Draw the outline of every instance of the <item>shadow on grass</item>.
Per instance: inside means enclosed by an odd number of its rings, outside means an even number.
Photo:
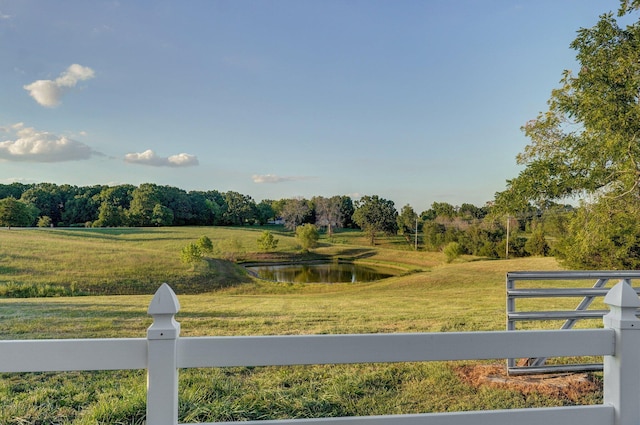
[[[363,248],[349,248],[347,249],[339,250],[338,257],[341,260],[355,260],[360,259],[369,258],[375,255],[376,253],[375,249]]]
[[[187,276],[182,276],[173,280],[165,281],[178,295],[185,294],[200,294],[251,282],[251,279],[242,266],[227,261],[214,259],[204,259],[205,267],[200,267]],[[89,295],[153,295],[164,281],[135,282],[116,282],[108,284],[99,284],[81,288]]]
[[[0,265],[0,275],[3,274],[14,274],[18,272],[18,269],[14,267]]]
[[[368,248],[346,248],[331,254],[325,254],[312,251],[306,252],[270,252],[253,254],[243,259],[241,263],[244,267],[264,264],[290,264],[320,262],[343,261],[353,261],[372,257],[376,254],[376,250]]]
[[[241,262],[242,266],[247,266],[263,264],[273,264],[277,263],[290,264],[316,262],[332,261],[336,256],[309,251],[310,252],[267,252],[251,254],[250,256],[246,256]]]
[[[135,239],[136,242],[145,241],[156,241],[166,239],[179,239],[175,232],[168,230],[159,230],[159,228],[134,228],[120,227],[118,228],[65,228],[43,229],[45,231],[50,231],[65,235],[72,237],[91,239],[102,239],[118,241],[127,241],[127,239],[123,239],[122,236],[133,235],[155,235],[146,239]],[[154,236],[165,233],[173,235],[170,237],[163,238]]]
[[[0,298],[21,298],[73,296],[120,295],[153,295],[162,284],[167,282],[177,294],[198,294],[210,292],[221,289],[252,282],[252,278],[248,274],[244,267],[229,261],[207,258],[191,272],[164,280],[128,280],[124,279],[104,282],[58,284],[52,285],[35,283],[31,284],[22,284],[4,283],[5,286],[11,285],[12,292],[3,296],[3,289],[8,289],[0,286]]]

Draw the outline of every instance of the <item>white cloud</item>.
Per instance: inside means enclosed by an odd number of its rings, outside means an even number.
[[[7,127],[0,127],[1,132],[8,133],[8,137],[0,140],[0,160],[4,160],[20,162],[57,162],[81,160],[89,159],[92,155],[103,155],[80,142],[76,141],[65,136],[56,135],[45,131],[40,131],[30,127],[25,127],[23,123],[18,123]]]
[[[12,18],[12,16],[10,15],[5,14],[0,11],[0,20],[7,20]]]
[[[252,178],[253,182],[258,184],[267,183],[279,183],[291,181],[295,181],[306,180],[311,179],[311,177],[299,176],[280,176],[272,174],[266,174],[264,175],[253,175]]]
[[[199,164],[197,157],[193,155],[182,153],[166,157],[160,157],[152,150],[147,150],[141,153],[130,153],[125,155],[124,161],[128,163],[155,166],[182,167],[195,166]]]
[[[78,64],[73,64],[55,80],[38,80],[22,87],[41,105],[47,107],[54,107],[60,104],[62,96],[71,89],[76,86],[78,82],[94,78],[95,72],[91,68],[82,66]]]

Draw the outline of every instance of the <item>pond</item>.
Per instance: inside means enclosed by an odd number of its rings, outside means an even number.
[[[246,267],[250,272],[262,279],[280,282],[305,283],[321,283],[370,282],[390,277],[399,274],[397,270],[393,269],[365,266],[352,263],[336,262],[326,263],[290,264],[278,265],[255,265]]]

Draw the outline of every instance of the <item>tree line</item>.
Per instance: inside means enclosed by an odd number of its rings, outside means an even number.
[[[83,187],[48,183],[30,184],[0,184],[0,225],[7,226],[75,227],[168,226],[233,226],[279,224],[292,231],[304,225],[313,225],[331,237],[337,228],[361,228],[372,245],[380,234],[403,236],[407,244],[416,249],[439,251],[453,243],[457,244],[454,252],[493,258],[499,258],[507,256],[548,255],[551,249],[547,242],[548,238],[562,238],[566,231],[566,215],[572,207],[551,205],[543,211],[532,207],[525,215],[505,217],[490,204],[480,207],[467,203],[457,206],[444,202],[434,202],[429,209],[418,214],[410,205],[405,205],[398,212],[393,201],[375,195],[363,197],[354,201],[348,196],[295,198],[255,202],[251,196],[231,191],[186,191],[175,187],[152,184],[106,186],[100,185]],[[511,239],[507,241],[507,228],[510,224]]]
[[[321,197],[255,201],[251,196],[232,191],[222,192],[216,190],[202,191],[188,191],[175,187],[145,183],[138,186],[126,184],[113,186],[101,185],[79,187],[74,185],[46,183],[30,184],[12,183],[0,185],[0,223],[4,226],[50,226],[59,227],[180,226],[189,225],[226,226],[259,225],[278,222],[293,230],[301,224],[314,223],[326,229],[330,235],[335,228],[371,228],[377,231],[395,232],[395,210],[392,202],[373,196],[366,196],[355,202],[348,196]],[[358,215],[354,215],[357,207],[361,208],[360,216],[369,210],[373,211],[382,206],[388,207],[379,217],[367,216],[357,225]]]
[[[329,198],[266,200],[257,203],[249,196],[234,191],[222,192],[216,190],[204,191],[188,191],[175,187],[145,183],[138,186],[126,184],[111,186],[99,185],[83,187],[48,183],[28,184],[0,184],[0,224],[7,226],[29,226],[42,225],[58,227],[68,226],[75,227],[165,226],[206,225],[211,226],[263,225],[278,219],[284,220],[287,227],[292,228],[300,224],[317,221],[325,226],[353,227],[354,202],[347,196]]]

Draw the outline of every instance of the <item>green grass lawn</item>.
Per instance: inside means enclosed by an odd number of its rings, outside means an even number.
[[[262,229],[200,228],[133,229],[23,230],[0,231],[0,282],[24,285],[74,285],[86,292],[112,294],[99,296],[0,299],[0,339],[127,337],[144,337],[152,320],[145,314],[154,290],[166,280],[178,293],[182,309],[177,316],[183,336],[311,334],[501,330],[505,327],[505,274],[512,270],[554,270],[560,268],[553,258],[531,258],[481,262],[468,258],[447,265],[441,253],[415,252],[393,240],[375,247],[363,245],[358,232],[337,233],[334,244],[324,239],[312,256],[345,258],[398,267],[403,271],[399,276],[367,284],[279,284],[254,280],[233,264],[215,259],[193,270],[179,261],[179,249],[205,234],[215,243],[235,236],[245,248],[242,260],[290,258],[296,245],[289,233],[277,233],[280,242],[277,252],[267,258],[256,251],[256,240]],[[462,381],[456,373],[458,363],[404,363],[389,365],[378,364],[182,370],[180,388],[180,420],[185,422],[408,413],[555,405],[597,402],[602,395],[597,390],[575,400],[497,388],[475,388]],[[144,422],[145,376],[143,371],[126,372],[86,372],[0,375],[0,423],[19,424],[27,423],[132,424]]]
[[[208,236],[216,246],[224,246],[225,241],[236,239],[241,249],[234,256],[243,261],[268,260],[340,258],[374,262],[406,268],[427,268],[442,261],[441,254],[418,253],[350,244],[333,244],[322,238],[319,248],[306,255],[299,254],[292,232],[285,232],[282,227],[269,228],[280,241],[277,250],[267,255],[257,251],[257,239],[265,228],[261,227],[233,228],[217,227],[178,227],[174,228],[70,229],[0,229],[0,296],[2,296],[2,285],[45,286],[68,289],[87,294],[152,294],[160,282],[167,282],[179,293],[201,293],[252,281],[244,272],[233,263],[222,261],[215,255],[194,269],[180,262],[180,249],[202,236]],[[361,232],[343,232],[336,235],[355,241],[362,239]],[[387,245],[395,245],[388,240]]]

